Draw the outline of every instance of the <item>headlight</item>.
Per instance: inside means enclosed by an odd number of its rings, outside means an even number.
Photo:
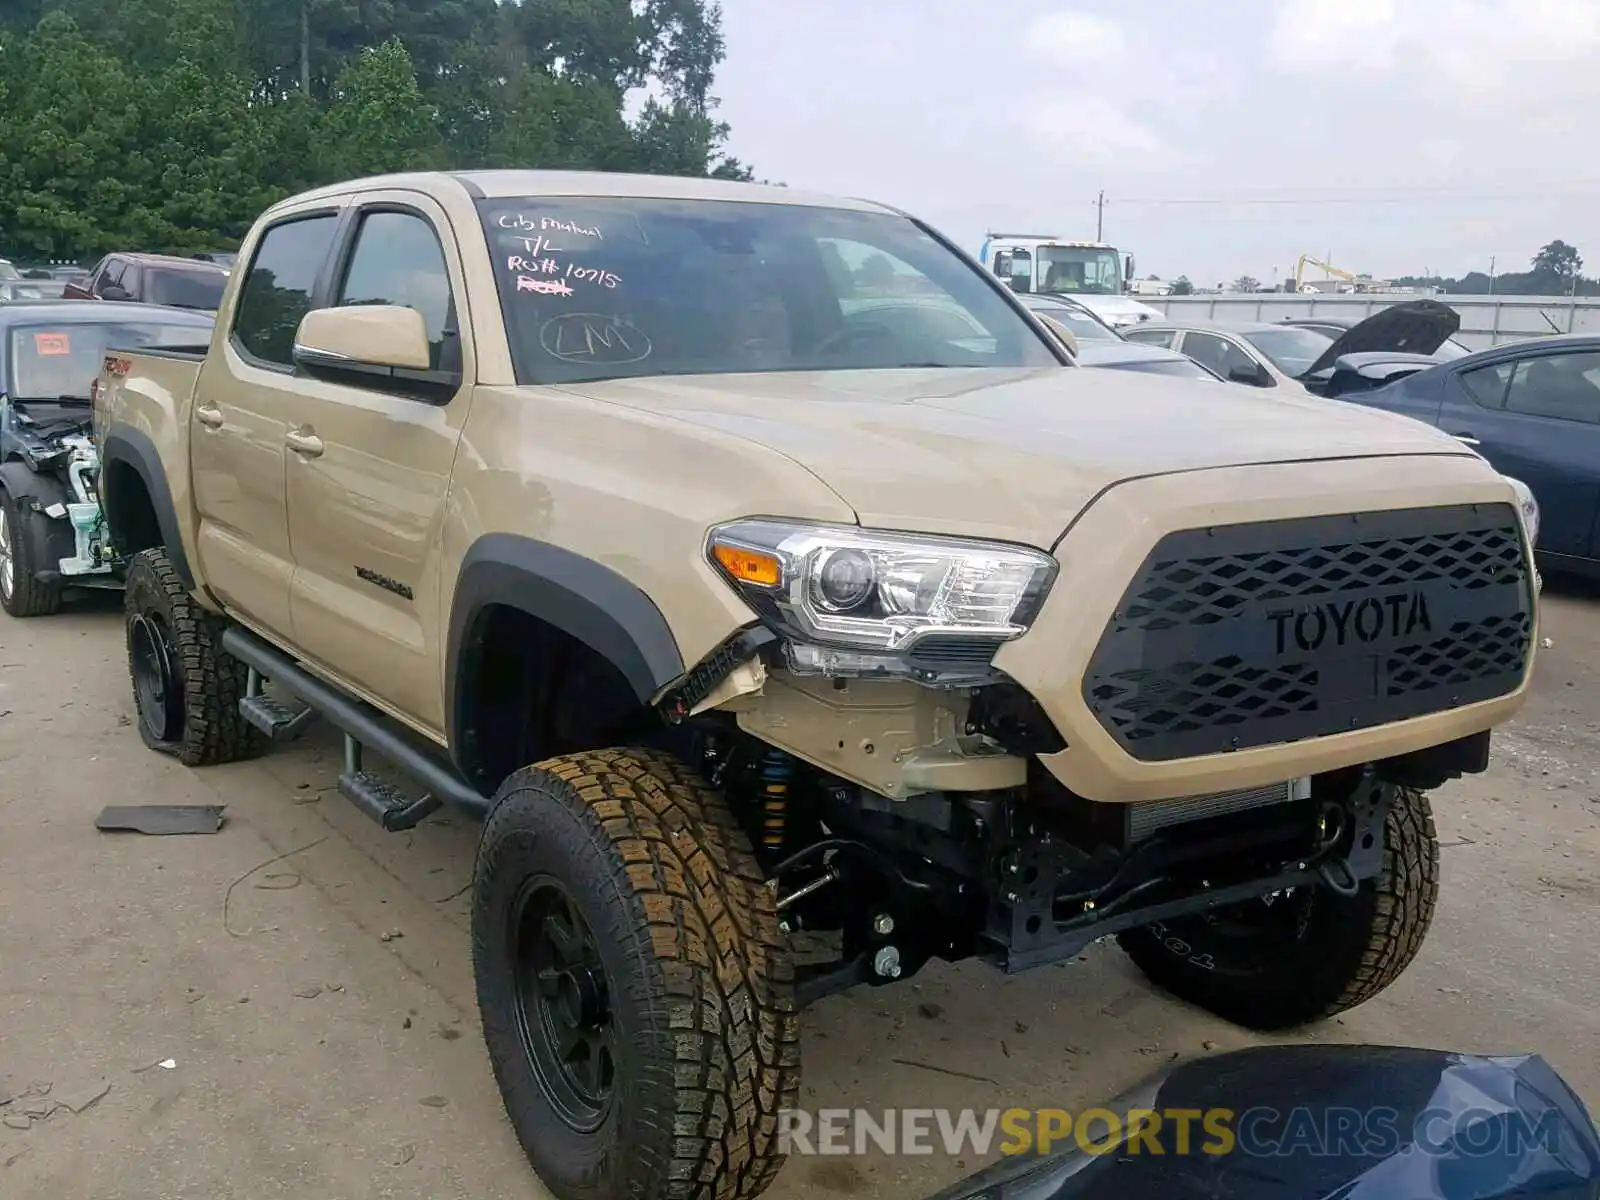
[[[748,519],[713,528],[706,547],[711,560],[762,617],[800,643],[842,651],[894,654],[952,639],[990,641],[996,646],[1027,631],[1056,573],[1056,560],[1040,551],[994,543]]]
[[[1525,527],[1527,539],[1530,548],[1536,545],[1540,527],[1540,508],[1530,488],[1521,480],[1507,476],[1506,480],[1512,487],[1516,494],[1520,513]]]

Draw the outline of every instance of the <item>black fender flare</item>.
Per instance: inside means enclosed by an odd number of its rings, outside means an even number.
[[[179,530],[176,509],[159,455],[152,440],[142,430],[120,426],[107,434],[100,448],[101,503],[114,545],[120,555],[126,542],[112,499],[112,490],[106,485],[113,463],[131,470],[142,480],[154,511],[162,545],[186,589],[193,591],[196,583],[187,560]]]
[[[581,641],[618,669],[642,705],[683,674],[684,666],[676,640],[664,616],[645,593],[612,568],[561,547],[519,535],[492,532],[479,537],[464,556],[456,582],[450,614],[445,678],[447,735],[453,755],[460,755],[473,673],[487,609],[497,605],[523,611]]]
[[[54,582],[60,580],[59,561],[76,553],[76,540],[69,519],[49,517],[42,511],[53,504],[71,502],[71,497],[64,482],[52,474],[36,472],[24,461],[17,459],[0,464],[0,487],[16,501],[24,528],[17,530],[17,537],[31,539],[29,559],[35,566],[35,577],[42,582]]]

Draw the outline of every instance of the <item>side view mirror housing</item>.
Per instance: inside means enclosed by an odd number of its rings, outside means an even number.
[[[1258,366],[1247,366],[1239,365],[1229,369],[1228,378],[1230,382],[1255,386],[1267,386],[1266,372]]]
[[[422,315],[409,307],[390,305],[356,305],[312,310],[303,317],[295,335],[292,356],[296,368],[307,375],[337,383],[411,395],[433,400],[447,400],[461,386],[461,372],[432,370],[429,338]]]
[[[1079,353],[1078,340],[1070,328],[1057,318],[1046,314],[1037,314],[1040,320],[1063,344],[1073,359],[1077,359]]]
[[[1135,262],[1134,258],[1131,254],[1124,257],[1124,280],[1125,284],[1131,284],[1135,276]]]
[[[131,301],[131,295],[126,289],[119,285],[108,285],[102,291],[101,298],[108,301]]]

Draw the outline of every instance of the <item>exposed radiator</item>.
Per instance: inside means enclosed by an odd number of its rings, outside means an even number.
[[[1127,805],[1127,832],[1129,843],[1142,840],[1161,828],[1251,809],[1307,800],[1311,793],[1311,778],[1307,776],[1286,782],[1200,796],[1186,797]]]

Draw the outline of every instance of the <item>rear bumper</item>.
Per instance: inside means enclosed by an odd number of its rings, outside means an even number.
[[[1184,735],[1133,743],[1086,690],[1085,681],[1107,672],[1108,633],[1120,620],[1131,580],[1150,577],[1150,553],[1172,533],[1274,522],[1348,516],[1354,496],[1379,526],[1392,510],[1437,509],[1442,529],[1477,522],[1477,540],[1460,551],[1481,561],[1485,537],[1501,519],[1516,520],[1511,488],[1479,458],[1448,455],[1392,457],[1236,468],[1156,477],[1117,485],[1078,519],[1056,546],[1061,575],[1030,633],[1000,650],[994,663],[1030,692],[1063,737],[1067,748],[1040,759],[1064,787],[1100,802],[1137,802],[1250,788],[1400,755],[1484,731],[1509,718],[1525,701],[1538,632],[1531,562],[1525,587],[1504,589],[1495,602],[1505,609],[1487,627],[1525,640],[1508,659],[1513,673],[1467,687],[1434,689],[1426,699],[1386,700],[1394,659],[1424,636],[1405,637],[1406,612],[1374,642],[1301,658],[1295,669],[1317,668],[1340,675],[1340,732],[1333,732],[1326,705],[1321,718],[1250,721],[1231,726],[1238,738]],[[1118,652],[1154,656],[1171,665],[1192,649],[1193,669],[1202,669],[1226,649],[1247,666],[1295,664],[1292,616],[1286,655],[1273,641],[1284,626],[1284,600],[1252,601],[1213,614],[1213,625],[1123,633]],[[1483,593],[1443,596],[1440,624],[1483,617]],[[1520,564],[1528,559],[1517,525],[1511,554]],[[1334,601],[1363,596],[1359,579]],[[1406,575],[1408,560],[1391,563],[1390,578]],[[1318,709],[1316,696],[1298,705],[1301,715]],[[1371,705],[1362,705],[1363,687],[1373,696]],[[1205,546],[1204,531],[1189,542]],[[1193,701],[1174,687],[1179,703]]]

